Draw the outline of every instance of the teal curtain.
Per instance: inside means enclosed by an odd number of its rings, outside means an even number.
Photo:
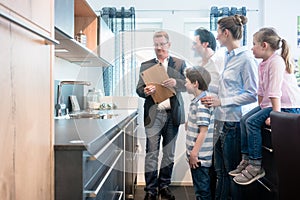
[[[219,8],[215,6],[212,6],[210,12],[210,30],[212,31],[216,31],[217,29],[217,23],[219,19],[223,17],[230,16],[237,14],[246,16],[247,11],[246,7],[242,7],[238,9],[239,8],[234,7],[228,8],[230,7],[223,7]],[[242,44],[245,45],[246,45],[247,41],[247,28],[245,24],[244,26],[243,37]]]

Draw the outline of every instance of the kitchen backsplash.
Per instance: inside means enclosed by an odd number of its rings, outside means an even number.
[[[71,104],[69,96],[71,95],[75,95],[77,98],[80,108],[80,109],[84,109],[85,103],[84,98],[84,87],[87,87],[83,85],[64,85],[61,87],[62,103],[66,104],[66,108],[68,108],[71,113],[72,109]],[[53,101],[55,106],[57,103],[57,94],[58,86],[61,80],[55,80],[54,83],[54,97]],[[55,112],[55,108],[53,108],[54,114]]]

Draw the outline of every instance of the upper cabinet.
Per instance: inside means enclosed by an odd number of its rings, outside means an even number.
[[[74,35],[74,0],[55,0],[55,27],[59,29],[63,32],[71,37],[75,36]]]
[[[94,11],[93,11],[85,0],[75,0],[75,28],[75,33],[76,35],[80,33],[81,31],[86,37],[86,46],[91,50],[96,51],[97,47],[97,20],[97,16]]]
[[[110,65],[107,61],[100,57],[99,56],[99,52],[97,52],[98,38],[98,20],[97,16],[86,1],[87,0],[55,0],[55,39],[61,43],[55,47],[55,55],[68,61],[79,65],[85,67],[105,67]],[[80,32],[84,34],[86,39],[86,43],[81,43],[74,39]]]

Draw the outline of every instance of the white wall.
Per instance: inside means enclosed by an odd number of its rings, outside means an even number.
[[[275,27],[278,31],[280,36],[288,41],[289,44],[291,48],[291,51],[293,58],[299,59],[300,55],[300,48],[297,47],[297,16],[300,16],[300,10],[298,5],[298,1],[296,0],[287,0],[283,1],[279,0],[264,0],[265,4],[264,6],[265,8],[265,21],[264,26],[270,26]]]
[[[56,57],[55,58],[53,76],[54,80],[67,81],[87,81],[91,82],[91,85],[89,86],[84,87],[84,94],[87,94],[88,90],[88,89],[95,88],[100,89],[104,94],[103,88],[102,67],[80,67],[79,65],[71,63],[63,59]],[[56,92],[56,88],[54,91]]]

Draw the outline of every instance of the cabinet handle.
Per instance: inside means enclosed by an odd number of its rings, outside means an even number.
[[[118,200],[121,200],[123,195],[123,191],[115,191],[111,193],[113,193],[119,195],[119,196]],[[115,199],[114,197],[113,199]]]
[[[125,130],[135,119],[136,119],[138,115],[135,115],[126,125],[126,127],[125,125],[123,129]]]
[[[133,160],[137,160],[136,159],[138,155],[138,145],[136,145],[134,153]]]
[[[90,155],[89,154],[88,159],[92,161],[93,160],[97,160],[104,151],[120,136],[121,133],[122,135],[123,131],[122,130],[120,131],[107,143],[106,144],[103,148],[94,155]]]
[[[274,150],[265,146],[262,146],[263,148],[272,153],[273,151]]]
[[[138,124],[134,129],[134,131],[132,132],[136,133],[136,132],[139,127]]]
[[[6,14],[1,11],[0,12],[0,16],[9,21],[29,31],[41,37],[47,41],[53,44],[59,44],[59,42],[58,41],[47,36],[34,29],[35,28],[28,26],[30,25],[25,25],[25,24],[9,15]]]
[[[271,189],[260,180],[258,179],[257,181],[265,188],[270,192],[273,191]]]
[[[87,196],[93,198],[97,197],[98,194],[100,190],[109,176],[111,172],[114,168],[119,160],[123,153],[123,150],[121,150],[118,155],[117,158],[116,158],[107,172],[97,187],[96,190],[92,191],[85,191],[83,192],[89,195]]]

